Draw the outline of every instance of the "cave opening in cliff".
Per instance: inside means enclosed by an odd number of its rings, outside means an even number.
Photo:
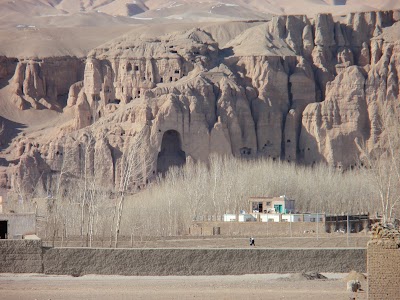
[[[181,166],[185,164],[186,160],[186,155],[182,148],[181,138],[179,133],[174,130],[167,130],[163,135],[161,146],[161,150],[158,155],[157,166],[157,172],[163,174],[163,175],[167,172],[170,167],[175,166]]]

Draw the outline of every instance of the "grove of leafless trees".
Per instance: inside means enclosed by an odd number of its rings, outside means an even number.
[[[237,213],[241,210],[248,210],[248,198],[252,196],[274,196],[285,195],[296,200],[296,210],[304,212],[341,213],[375,212],[380,211],[379,194],[374,186],[370,184],[369,170],[363,169],[355,170],[343,173],[323,165],[309,167],[263,159],[251,160],[243,160],[230,157],[224,157],[212,156],[209,166],[202,164],[188,164],[181,168],[173,168],[164,178],[160,178],[144,191],[130,198],[126,203],[123,221],[124,234],[128,234],[129,228],[136,228],[146,236],[172,236],[184,234],[193,220],[206,216],[220,216],[226,213]]]
[[[383,222],[388,223],[400,214],[400,147],[399,114],[394,105],[379,107],[381,116],[379,147],[372,152],[365,141],[356,141],[361,154],[359,168],[345,171],[337,170],[323,164],[311,166],[306,166],[261,158],[250,160],[231,157],[211,156],[207,164],[190,162],[180,168],[171,168],[164,176],[160,176],[150,182],[145,189],[140,190],[135,188],[144,182],[155,157],[149,153],[144,141],[149,129],[147,125],[135,135],[124,150],[120,170],[120,185],[112,189],[104,187],[95,174],[84,173],[70,182],[67,175],[68,166],[62,166],[49,197],[49,191],[44,191],[47,197],[45,211],[40,217],[39,234],[47,241],[61,240],[62,245],[70,239],[80,239],[83,246],[93,246],[93,241],[104,246],[118,247],[119,236],[125,238],[175,236],[186,234],[193,220],[198,220],[207,216],[215,219],[226,213],[237,213],[242,210],[248,211],[248,198],[252,196],[277,196],[284,195],[296,200],[296,210],[302,212],[312,212],[332,214],[369,212],[382,214]],[[93,138],[89,133],[84,154],[85,163],[93,153]],[[26,195],[17,188],[20,199],[26,202],[34,198],[40,198],[40,191],[35,191],[34,195]]]

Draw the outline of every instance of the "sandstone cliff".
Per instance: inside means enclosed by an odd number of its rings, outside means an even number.
[[[320,14],[311,19],[304,16],[275,16],[268,22],[255,23],[223,45],[211,25],[154,37],[123,36],[93,50],[84,62],[73,58],[56,58],[40,61],[1,58],[0,79],[12,76],[7,90],[14,105],[21,110],[29,108],[59,110],[66,116],[60,125],[48,135],[20,135],[14,138],[7,151],[8,176],[2,185],[11,186],[17,185],[32,189],[38,180],[47,188],[55,174],[66,173],[75,177],[93,173],[105,186],[114,187],[121,183],[121,164],[135,136],[145,128],[145,144],[152,158],[152,166],[145,172],[148,180],[172,165],[180,165],[187,159],[205,162],[211,153],[244,157],[266,157],[308,164],[323,162],[342,169],[355,167],[359,154],[355,140],[365,141],[371,149],[378,146],[380,132],[378,102],[399,100],[399,25],[397,12],[353,13],[337,21],[330,14]]]

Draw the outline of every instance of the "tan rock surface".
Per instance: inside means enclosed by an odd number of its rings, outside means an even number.
[[[328,14],[318,14],[312,20],[304,15],[272,17],[271,21],[180,24],[137,26],[128,33],[112,40],[86,53],[86,58],[71,56],[14,58],[4,57],[0,58],[0,115],[10,121],[28,126],[21,133],[17,131],[9,136],[10,144],[0,152],[3,168],[9,165],[7,184],[13,186],[22,182],[30,189],[38,179],[46,189],[67,164],[70,175],[93,174],[106,186],[118,186],[121,179],[121,164],[136,134],[142,130],[146,131],[144,142],[153,159],[142,185],[159,172],[164,172],[170,165],[183,163],[189,156],[191,161],[206,161],[211,153],[241,157],[266,157],[310,164],[321,162],[343,169],[354,167],[359,153],[354,139],[367,141],[371,150],[375,147],[380,135],[377,101],[398,100],[399,88],[399,54],[397,13],[391,12],[352,13],[345,18],[335,18]],[[90,3],[82,2],[86,9],[91,9]],[[68,6],[63,0],[58,7]]]
[[[310,164],[321,161],[340,167],[347,167],[356,161],[356,157],[358,157],[357,148],[355,144],[355,139],[364,140],[368,139],[368,115],[364,89],[365,82],[365,78],[360,68],[353,66],[338,74],[334,81],[327,84],[327,89],[325,101],[321,103],[314,103],[307,106],[303,113],[302,128],[300,138],[300,150],[306,163]]]

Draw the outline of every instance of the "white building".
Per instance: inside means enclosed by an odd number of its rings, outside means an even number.
[[[318,222],[325,222],[325,214],[312,213],[298,214],[295,213],[295,200],[288,199],[285,195],[278,197],[252,197],[249,199],[250,209],[250,214],[242,210],[241,210],[239,215],[233,214],[224,214],[224,222],[231,222],[235,221],[242,222]]]
[[[241,213],[237,215],[235,214],[224,214],[223,218],[224,220],[224,222],[236,222],[238,217],[238,221],[241,222],[252,222],[257,221],[257,218],[253,215],[251,214]]]
[[[253,213],[295,213],[295,200],[289,199],[284,195],[279,197],[253,197],[249,198],[250,210]]]

